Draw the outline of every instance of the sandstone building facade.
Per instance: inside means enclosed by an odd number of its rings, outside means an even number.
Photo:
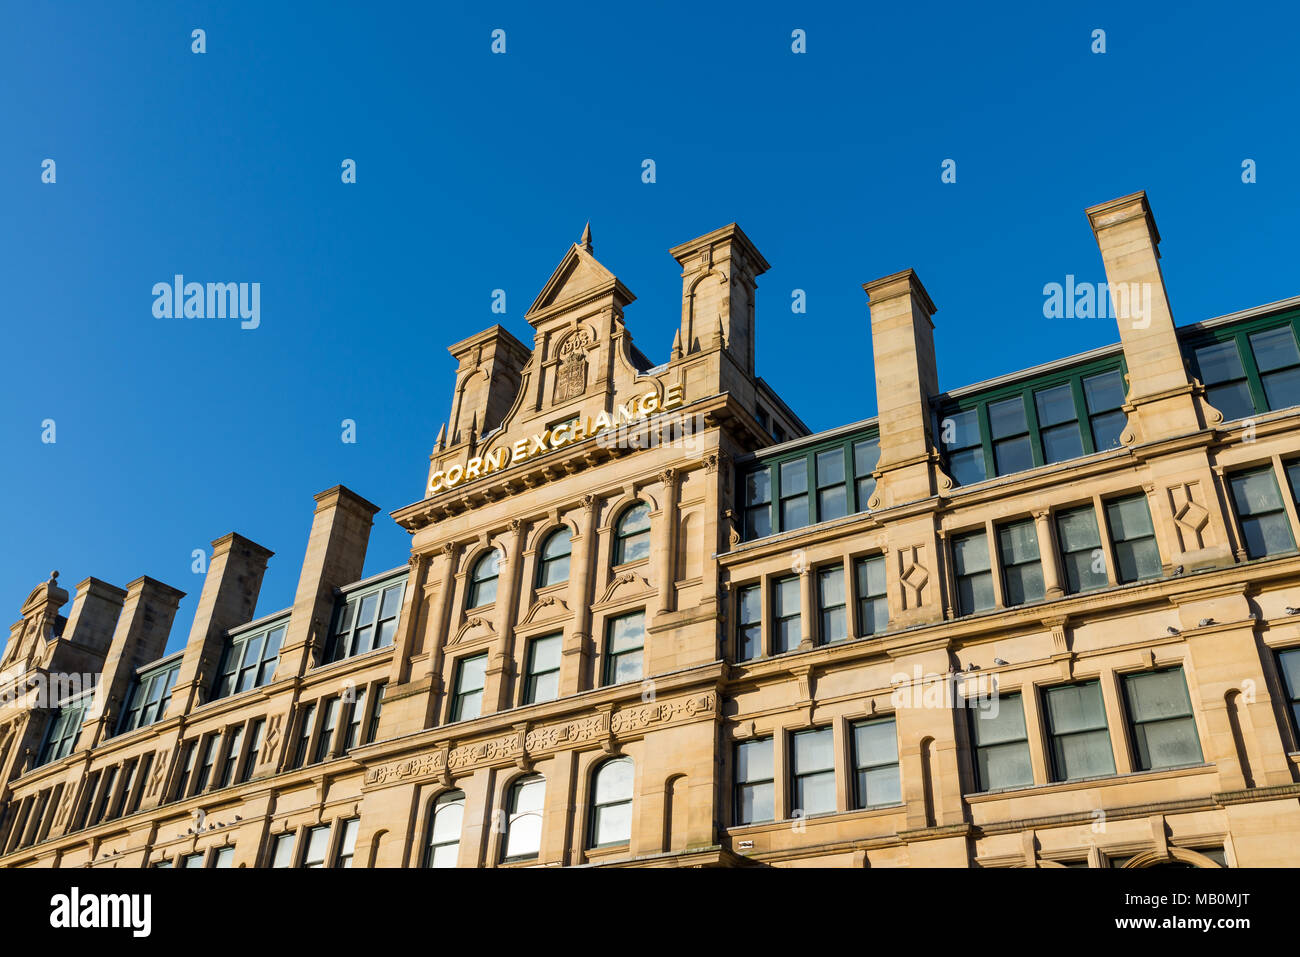
[[[532,345],[495,326],[450,347],[457,366],[450,414],[431,456],[422,499],[390,513],[412,536],[407,564],[360,579],[376,505],[340,486],[319,494],[292,607],[252,620],[270,551],[237,533],[216,540],[184,650],[162,656],[182,592],[146,576],[119,587],[88,577],[70,595],[54,576],[27,596],[0,661],[0,867],[901,866],[1226,867],[1300,865],[1300,348],[1300,297],[1176,328],[1158,265],[1158,231],[1143,193],[1087,210],[1117,306],[1119,343],[947,393],[938,388],[930,297],[911,270],[866,283],[879,417],[813,435],[756,372],[756,283],[768,264],[735,224],[671,249],[682,273],[682,317],[668,360],[655,366],[633,344],[623,316],[633,294],[594,257],[589,231],[568,252],[528,312]]]

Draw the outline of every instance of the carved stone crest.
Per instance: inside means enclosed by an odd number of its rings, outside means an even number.
[[[577,330],[565,338],[558,350],[559,363],[556,372],[556,380],[553,402],[558,403],[579,397],[585,392],[587,371],[586,351],[589,344],[589,338],[584,330]]]

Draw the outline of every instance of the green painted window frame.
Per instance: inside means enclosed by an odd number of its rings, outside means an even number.
[[[888,715],[883,717],[853,722],[849,725],[850,746],[853,771],[852,792],[853,808],[866,809],[902,805],[901,772],[897,742],[897,725],[895,715]],[[861,751],[859,731],[865,732],[869,729],[879,729],[883,731],[887,726],[892,734],[882,736],[893,738],[894,746],[892,760],[872,760]],[[891,800],[872,802],[868,800],[872,779],[885,778],[891,790]]]
[[[169,663],[150,667],[140,671],[132,686],[127,699],[129,705],[123,710],[116,733],[121,734],[151,725],[162,718],[169,704],[172,692],[180,670],[181,661],[179,657]]]
[[[1180,344],[1186,363],[1196,378],[1204,384],[1205,380],[1195,352],[1201,348],[1230,341],[1235,343],[1254,408],[1254,416],[1280,410],[1270,408],[1254,353],[1249,341],[1251,335],[1289,326],[1300,347],[1300,310],[1287,313],[1259,318],[1201,331],[1180,338]]]
[[[323,663],[331,663],[391,646],[395,639],[405,596],[407,572],[402,572],[367,586],[343,593],[337,601]],[[375,598],[372,615],[366,620],[361,619],[361,610],[368,598]],[[361,648],[360,639],[363,633],[367,634],[367,647]],[[389,607],[389,595],[395,596],[396,607]]]
[[[1084,457],[1097,453],[1091,426],[1092,415],[1088,408],[1082,380],[1117,370],[1121,376],[1121,387],[1126,389],[1127,366],[1122,354],[1057,371],[943,403],[937,407],[937,435],[942,436],[944,419],[956,414],[975,411],[981,441],[986,481],[1016,472],[998,473],[988,407],[1020,396],[1024,408],[1032,461],[1031,468],[1037,468],[1047,464],[1034,393],[1070,384]],[[945,446],[942,450],[944,468],[948,468],[948,451]],[[976,446],[963,446],[959,451]]]
[[[83,696],[67,702],[60,706],[56,716],[51,720],[41,750],[37,766],[41,766],[61,759],[71,753],[81,730],[85,716],[92,702],[91,697]]]
[[[1133,766],[1135,770],[1143,771],[1195,766],[1203,763],[1204,757],[1184,669],[1180,664],[1174,666],[1124,674],[1121,682],[1126,720],[1132,745]],[[1145,678],[1176,673],[1181,679],[1182,701],[1185,710],[1176,714],[1172,713],[1140,718],[1135,707],[1134,687]],[[1196,757],[1194,761],[1172,764],[1157,764],[1152,761],[1149,747],[1144,751],[1143,745],[1147,726],[1168,725],[1177,724],[1189,732],[1190,743],[1195,745]]]
[[[823,519],[820,514],[819,492],[842,484],[844,488],[846,514],[844,518],[867,511],[867,500],[874,491],[874,482],[864,489],[859,480],[871,477],[857,474],[856,445],[879,441],[878,428],[872,428],[776,455],[761,457],[744,469],[739,478],[737,499],[742,520],[742,540],[751,541],[799,528],[807,528],[833,519]],[[807,479],[805,492],[784,496],[781,484],[781,465],[804,459]],[[786,529],[781,522],[781,505],[783,498],[789,500],[802,494],[807,498],[808,520],[805,524]],[[769,482],[768,500],[752,506],[746,505],[745,480],[750,474],[767,469]],[[843,479],[832,482],[822,482],[818,474],[816,462],[819,455],[838,450],[842,453]],[[765,506],[769,509],[770,532],[762,536],[748,536],[744,515],[748,511]]]
[[[243,693],[270,683],[273,679],[289,621],[288,617],[284,617],[255,629],[225,638],[219,669],[212,686],[212,701]],[[257,642],[258,652],[256,661],[251,663],[244,662],[245,651],[253,642]],[[240,688],[244,672],[252,673],[252,683],[246,688]]]
[[[998,717],[1002,715],[1003,709],[1014,705],[1019,711],[1019,736],[981,739],[981,729],[989,709],[978,706],[968,708],[972,764],[977,794],[1032,786],[1034,782],[1029,741],[1029,729],[1025,714],[1024,696],[1020,690],[997,695]],[[1014,750],[1021,753],[1029,772],[1027,777],[1021,780],[995,779],[991,773],[982,769],[984,756],[991,753]],[[992,734],[1004,729],[1000,728],[985,733]]]
[[[737,628],[735,652],[735,661],[747,661],[763,657],[763,627],[762,584],[755,583],[740,587],[737,591]],[[746,653],[747,644],[752,645],[752,653]]]
[[[734,827],[771,822],[775,819],[775,770],[774,737],[770,735],[737,742],[734,748],[733,764],[735,769],[733,788],[733,815]],[[744,811],[746,800],[753,793],[764,793],[766,802],[772,805],[773,813],[767,816],[751,816]],[[764,752],[757,763],[761,765],[765,760],[767,777],[755,776],[749,759],[742,761],[742,756]]]
[[[1278,670],[1287,699],[1294,734],[1300,740],[1300,646],[1278,649],[1276,656]],[[1290,666],[1291,661],[1295,662],[1294,667]]]

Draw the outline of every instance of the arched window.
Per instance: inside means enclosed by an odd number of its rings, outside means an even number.
[[[428,868],[447,868],[456,866],[464,811],[465,794],[460,791],[450,791],[439,796],[433,806],[428,827],[428,838],[424,866]]]
[[[500,570],[500,552],[494,549],[476,562],[472,571],[468,599],[468,608],[475,608],[491,604],[495,601]]]
[[[570,570],[571,542],[571,531],[567,526],[556,530],[548,536],[542,548],[538,579],[538,587],[544,587],[568,581]]]
[[[593,781],[591,808],[590,846],[594,848],[628,843],[631,835],[634,765],[630,758],[625,757],[607,760],[596,771]]]
[[[540,775],[530,775],[515,782],[509,790],[507,828],[503,854],[504,860],[511,861],[536,858],[540,851],[543,807],[545,796],[545,778]]]
[[[650,550],[650,508],[646,503],[638,502],[626,510],[619,519],[616,530],[614,564],[619,565],[648,557]]]

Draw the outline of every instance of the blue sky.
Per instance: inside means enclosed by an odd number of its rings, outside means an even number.
[[[940,385],[948,389],[1118,340],[1113,320],[1044,320],[1044,283],[1105,279],[1083,208],[1146,188],[1163,236],[1163,268],[1180,325],[1300,293],[1295,253],[1300,190],[1294,7],[1179,4],[859,5],[844,11],[817,4],[574,4],[13,3],[0,12],[0,270],[4,282],[0,587],[12,622],[26,593],[55,567],[68,587],[90,575],[121,585],[145,573],[187,591],[169,648],[183,645],[203,579],[191,571],[192,551],[233,529],[274,550],[258,614],[291,604],[316,492],[342,482],[380,505],[366,574],[402,564],[410,540],[386,513],[421,497],[430,446],[449,409],[453,368],[446,346],[497,321],[531,342],[522,314],[589,219],[598,257],[639,296],[625,316],[637,345],[655,362],[666,360],[679,317],[680,278],[667,248],[736,220],[773,265],[758,286],[759,373],[817,430],[875,414],[864,282],[912,266],[934,297]],[[193,281],[261,282],[261,324],[154,318],[151,288],[180,272]],[[807,316],[790,313],[791,290],[807,291]],[[490,313],[494,288],[507,291],[507,315]],[[942,160],[957,161],[957,183],[940,183]],[[357,183],[340,182],[343,159],[357,161]],[[806,30],[807,54],[791,53],[793,29]],[[205,29],[207,53],[191,53],[192,29]],[[1245,158],[1257,161],[1258,183],[1240,181]],[[341,442],[341,420],[356,421],[356,444]],[[506,30],[506,54],[489,50],[495,28]],[[40,182],[44,159],[56,160],[56,183]],[[643,159],[656,161],[657,182],[641,182]],[[1106,30],[1106,53],[1090,52],[1096,28]],[[41,442],[44,420],[55,420],[55,443]]]

